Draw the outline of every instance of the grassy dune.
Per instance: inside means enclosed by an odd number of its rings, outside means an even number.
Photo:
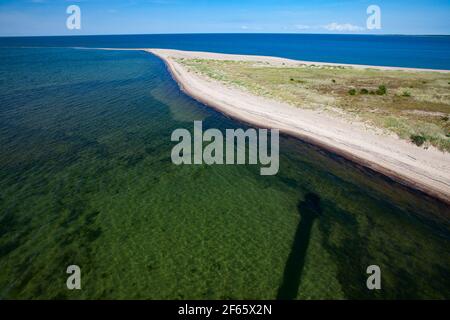
[[[397,134],[400,138],[408,140],[423,148],[427,148],[431,145],[445,151],[450,151],[450,74],[434,72],[424,72],[362,69],[340,66],[306,65],[272,65],[268,62],[226,61],[199,59],[181,59],[176,60],[191,70],[227,84],[238,87],[258,95],[286,102],[297,107],[317,109],[335,113],[350,119],[357,119],[384,131]]]

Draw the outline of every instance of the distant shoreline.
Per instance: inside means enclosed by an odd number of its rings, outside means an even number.
[[[272,57],[233,55],[161,49],[142,49],[157,56],[163,60],[174,78],[185,92],[193,98],[234,118],[259,127],[276,128],[285,133],[315,145],[382,174],[399,183],[450,204],[450,154],[433,149],[425,150],[417,147],[409,143],[393,137],[373,134],[354,124],[344,123],[337,119],[308,110],[303,110],[262,98],[224,85],[191,72],[176,62],[173,58],[187,58],[256,61],[266,61],[272,63],[286,63],[342,66],[343,64],[315,63]],[[424,72],[441,72],[450,73],[450,70],[440,70],[352,65],[343,65],[347,67],[362,68],[373,68],[387,70],[402,70]],[[113,48],[104,48],[108,50],[116,50]]]
[[[252,55],[229,54],[208,52],[191,51],[187,51],[167,49],[130,48],[113,48],[107,47],[103,48],[79,47],[72,47],[73,49],[92,50],[122,51],[144,51],[152,53],[156,55],[165,61],[165,59],[151,51],[154,50],[169,50],[175,52],[185,52],[191,54],[198,55],[203,58],[207,59],[213,57],[220,59],[220,57],[232,57],[242,59],[249,61],[262,59],[266,59],[299,65],[297,64],[325,66],[336,66],[349,67],[359,69],[374,69],[398,71],[431,72],[446,73],[450,73],[450,69],[441,69],[419,68],[408,67],[386,66],[375,65],[357,64],[338,63],[328,62],[320,62],[301,60],[296,60],[287,58]]]

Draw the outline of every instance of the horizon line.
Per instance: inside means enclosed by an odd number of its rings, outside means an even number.
[[[450,34],[412,34],[390,33],[377,34],[363,33],[314,33],[276,32],[249,32],[245,33],[241,32],[194,32],[190,33],[150,33],[108,34],[96,34],[74,35],[66,35],[68,34],[60,35],[0,35],[0,38],[28,38],[51,37],[84,37],[107,36],[128,36],[161,35],[229,35],[341,35],[364,36],[445,36],[443,37],[450,36]]]

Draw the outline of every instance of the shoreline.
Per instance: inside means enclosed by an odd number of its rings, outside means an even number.
[[[425,150],[417,147],[407,142],[390,136],[374,134],[355,124],[346,123],[341,120],[314,111],[299,109],[283,103],[262,98],[225,85],[191,72],[172,59],[181,57],[198,58],[210,57],[215,60],[219,55],[223,60],[232,57],[239,59],[274,61],[278,63],[287,63],[285,58],[264,57],[205,53],[160,49],[144,49],[163,60],[175,81],[179,84],[181,90],[196,100],[225,114],[240,121],[262,128],[277,128],[283,133],[317,146],[348,160],[377,172],[409,188],[420,191],[449,205],[450,205],[450,154],[433,149]],[[287,59],[291,64],[300,62]]]

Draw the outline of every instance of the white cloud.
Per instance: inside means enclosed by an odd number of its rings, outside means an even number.
[[[364,30],[364,28],[359,26],[353,25],[349,23],[341,24],[334,22],[327,25],[323,26],[323,28],[329,31],[348,32],[355,32]]]
[[[295,29],[300,30],[310,30],[311,32],[315,31],[326,30],[332,32],[359,32],[365,30],[364,28],[359,26],[348,23],[344,23],[342,24],[334,22],[326,25],[310,25],[298,24],[293,26]]]

